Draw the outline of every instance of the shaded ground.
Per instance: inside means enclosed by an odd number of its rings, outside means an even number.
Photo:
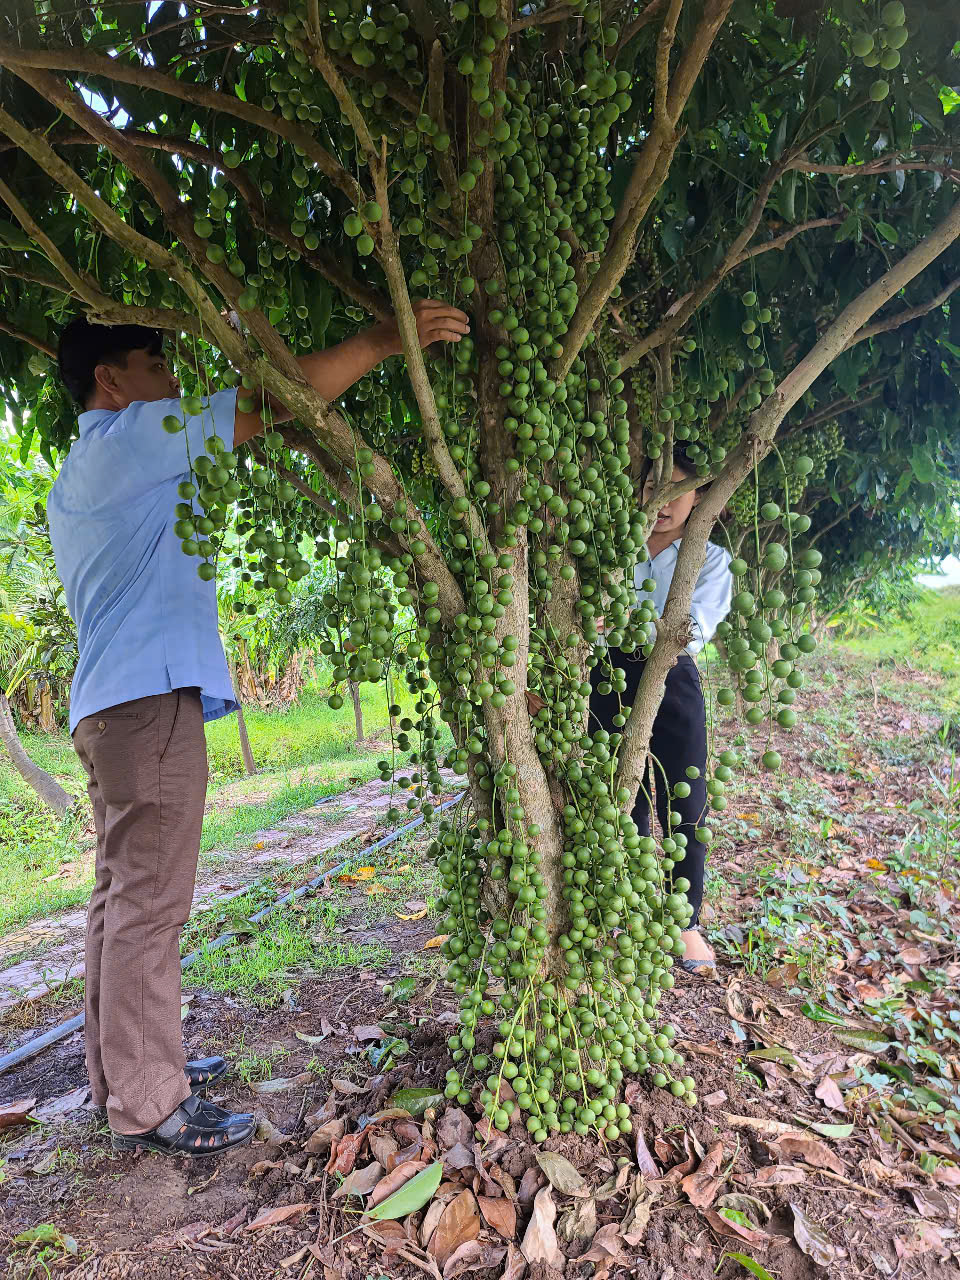
[[[210,976],[223,990],[194,989],[183,1029],[192,1052],[227,1052],[235,1064],[224,1099],[264,1115],[257,1142],[226,1160],[173,1161],[111,1153],[103,1129],[83,1110],[11,1129],[0,1153],[2,1226],[8,1237],[47,1223],[47,1242],[21,1241],[11,1255],[12,1276],[44,1275],[41,1265],[82,1277],[321,1277],[325,1280],[476,1276],[480,1280],[600,1276],[615,1280],[727,1280],[747,1274],[739,1254],[783,1280],[896,1276],[906,1280],[959,1274],[958,1029],[957,795],[939,728],[936,686],[908,671],[861,669],[835,652],[810,685],[803,729],[776,742],[785,764],[777,778],[753,772],[753,740],[742,746],[745,777],[732,791],[711,865],[712,935],[721,957],[717,982],[684,977],[662,1001],[698,1086],[693,1110],[641,1080],[627,1086],[635,1133],[619,1144],[560,1137],[537,1151],[518,1128],[491,1135],[455,1104],[440,1100],[423,1116],[396,1113],[389,1100],[401,1088],[442,1089],[456,1001],[438,980],[437,925],[421,837],[371,859],[371,877],[330,886],[298,922],[319,958],[332,946],[355,947],[364,958],[318,975],[309,964],[286,977],[271,1000],[239,993],[237,975],[257,942],[239,943]],[[399,1219],[358,1229],[360,1200],[336,1193],[347,1175],[365,1190],[442,1159],[442,1180],[428,1205]],[[1,1097],[61,1098],[84,1085],[79,1038],[0,1080]]]

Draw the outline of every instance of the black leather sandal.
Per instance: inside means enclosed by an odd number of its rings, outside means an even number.
[[[112,1143],[115,1151],[135,1151],[141,1148],[163,1154],[190,1158],[220,1154],[229,1149],[248,1143],[253,1137],[255,1126],[254,1118],[226,1112],[192,1094],[173,1113],[153,1129],[141,1134],[127,1135],[114,1133]]]
[[[221,1056],[211,1056],[204,1058],[188,1061],[186,1065],[186,1075],[192,1092],[198,1093],[220,1080],[227,1073],[227,1063]]]

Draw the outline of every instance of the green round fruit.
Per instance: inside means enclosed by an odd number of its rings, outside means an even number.
[[[890,0],[884,6],[881,12],[881,19],[885,26],[890,27],[900,27],[904,25],[905,21],[905,9],[903,4],[898,0]]]
[[[872,101],[877,102],[883,101],[889,95],[889,84],[885,80],[879,79],[870,84],[869,95]]]
[[[778,752],[772,749],[769,749],[763,753],[762,761],[765,767],[771,770],[775,770],[779,768],[781,764],[781,758]]]
[[[756,292],[752,290],[748,290],[741,295],[741,302],[746,307],[753,307],[757,301],[757,296]]]
[[[868,32],[859,32],[853,38],[851,45],[853,53],[859,58],[863,58],[873,51],[875,44],[874,36]]]

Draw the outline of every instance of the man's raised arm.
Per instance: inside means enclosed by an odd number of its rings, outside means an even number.
[[[335,346],[300,357],[297,361],[307,382],[327,401],[334,400],[387,357],[403,352],[397,322],[392,319],[380,322]],[[413,305],[421,348],[436,342],[458,342],[470,331],[467,314],[451,305],[437,300],[418,300]],[[244,443],[264,429],[262,400],[255,409],[246,412],[236,409],[233,447]],[[266,402],[272,410],[272,423],[288,422],[292,414],[268,396]]]

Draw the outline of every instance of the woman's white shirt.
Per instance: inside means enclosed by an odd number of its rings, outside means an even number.
[[[696,582],[690,606],[690,612],[693,637],[685,650],[692,655],[698,653],[713,636],[718,625],[730,611],[733,578],[728,567],[732,558],[729,551],[708,541],[704,564]],[[652,599],[657,615],[662,616],[674,574],[681,540],[677,538],[651,560],[638,563],[635,574],[635,586],[640,599]],[[645,579],[651,579],[657,584],[652,597],[640,589]]]

